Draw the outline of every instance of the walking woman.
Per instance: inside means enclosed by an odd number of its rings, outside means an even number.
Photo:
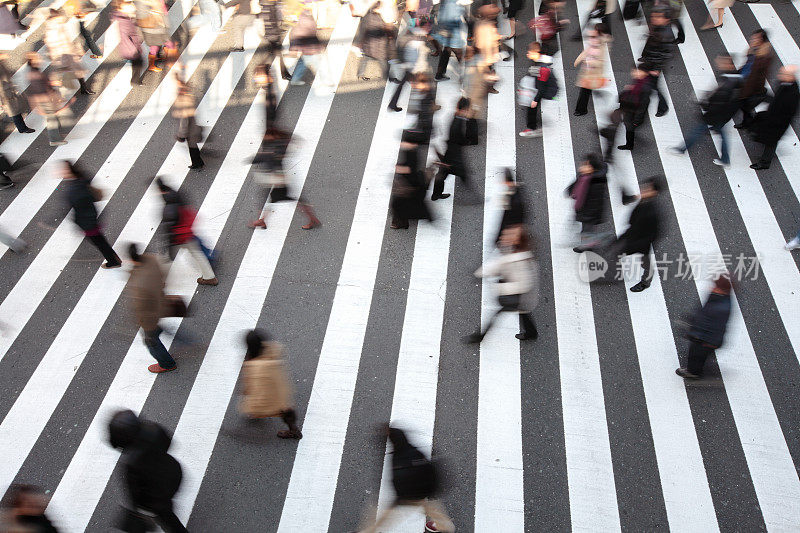
[[[64,103],[60,95],[51,84],[48,76],[40,70],[41,61],[37,53],[30,51],[27,55],[29,87],[27,91],[29,104],[32,110],[38,110],[44,116],[50,145],[55,146],[63,145],[67,143],[61,136],[57,113],[64,107]]]
[[[0,102],[4,111],[12,120],[17,129],[21,133],[32,133],[36,130],[29,128],[25,123],[21,113],[28,111],[28,106],[26,101],[22,98],[12,80],[13,73],[8,68],[5,62],[7,59],[7,54],[0,54]]]
[[[69,30],[70,20],[59,10],[50,9],[49,16],[45,23],[44,41],[54,67],[58,73],[61,89],[65,91],[74,88],[74,81],[78,82],[81,94],[90,95],[95,94],[88,86],[84,78],[86,74],[80,63],[83,51],[74,41],[74,37]]]
[[[483,331],[478,331],[465,338],[466,343],[480,343],[487,333],[501,312],[510,312],[519,314],[520,332],[514,336],[520,340],[534,340],[538,338],[538,332],[531,313],[535,307],[538,294],[538,265],[533,255],[527,230],[522,224],[508,228],[502,232],[500,240],[501,257],[485,264],[474,273],[478,277],[497,277],[496,290],[500,307],[490,318]]]
[[[148,63],[148,71],[161,73],[162,69],[156,65],[159,52],[169,38],[166,25],[166,18],[167,10],[162,0],[135,0],[137,24],[141,29],[144,36],[144,40],[149,48]]]
[[[268,128],[265,134],[259,151],[253,162],[256,169],[256,180],[267,187],[267,197],[264,203],[273,202],[292,201],[296,199],[289,196],[286,177],[283,167],[283,161],[291,139],[291,134],[274,126]],[[321,222],[316,216],[312,206],[304,202],[301,196],[297,199],[299,208],[308,217],[308,222],[300,228],[308,230],[321,226]],[[266,208],[261,211],[260,217],[249,224],[250,228],[259,228],[266,229],[266,219],[270,211]]]
[[[302,439],[302,433],[296,423],[297,418],[292,401],[292,392],[283,358],[283,346],[276,342],[271,341],[269,335],[264,331],[256,329],[247,333],[245,340],[247,348],[242,369],[242,395],[239,405],[240,412],[251,419],[274,417],[280,417],[289,429],[278,431],[277,436],[284,439]]]
[[[361,20],[357,42],[362,54],[357,67],[357,78],[363,80],[369,80],[369,77],[365,76],[365,70],[369,60],[375,61],[379,64],[383,78],[388,80],[389,74],[389,49],[391,34],[391,25],[385,22],[378,10],[381,2],[379,1],[373,4]]]
[[[101,194],[99,190],[91,186],[91,179],[78,170],[75,165],[67,161],[62,161],[60,169],[62,179],[65,183],[66,197],[69,207],[74,210],[74,221],[84,233],[86,237],[103,255],[106,261],[101,266],[105,269],[119,268],[122,264],[119,257],[103,235],[94,203],[101,200]]]
[[[709,3],[709,15],[707,21],[700,29],[704,31],[710,30],[715,28],[719,28],[723,26],[723,18],[725,9],[732,7],[736,0],[711,0]],[[715,9],[717,13],[717,22],[714,24],[711,14]]]
[[[144,65],[141,48],[143,41],[141,33],[135,22],[135,7],[132,1],[125,0],[113,0],[110,19],[117,22],[120,36],[120,42],[118,46],[120,56],[131,63],[131,85],[141,85],[142,68]]]
[[[607,52],[607,45],[603,36],[593,29],[589,33],[587,45],[583,52],[575,59],[574,66],[581,68],[575,84],[580,88],[574,113],[575,116],[582,116],[587,114],[588,102],[593,90],[602,88],[607,80],[604,75],[605,59]]]
[[[435,78],[437,82],[449,79],[446,75],[448,63],[452,52],[460,63],[463,59],[463,51],[467,44],[467,12],[463,3],[458,0],[443,0],[440,5],[434,35],[435,39],[432,41],[436,49],[435,55],[439,55],[439,59]]]
[[[195,99],[187,84],[178,79],[178,93],[173,110],[173,116],[179,120],[177,138],[178,142],[186,142],[188,147],[191,163],[188,168],[194,170],[201,170],[204,166],[204,162],[201,155],[198,143],[202,141],[202,129],[195,121],[196,106]]]

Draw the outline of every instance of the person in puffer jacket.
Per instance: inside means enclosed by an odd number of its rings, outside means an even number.
[[[726,331],[731,311],[731,281],[725,276],[719,276],[715,281],[715,285],[704,305],[695,314],[692,319],[688,336],[690,343],[687,366],[676,369],[676,374],[687,379],[699,379],[703,374],[705,364],[708,356],[722,345]]]

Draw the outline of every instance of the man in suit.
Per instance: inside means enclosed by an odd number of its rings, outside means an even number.
[[[768,169],[775,154],[777,144],[791,123],[798,110],[798,105],[800,101],[800,94],[796,77],[797,66],[789,65],[781,68],[778,74],[780,84],[767,110],[758,114],[751,128],[755,140],[763,145],[763,153],[757,162],[749,167],[756,170]]]
[[[441,157],[440,168],[435,178],[431,199],[434,201],[451,196],[442,192],[444,188],[444,182],[448,175],[452,174],[461,178],[462,182],[469,187],[469,181],[467,169],[464,161],[463,150],[464,146],[477,143],[477,139],[471,138],[469,125],[469,117],[471,105],[469,99],[461,97],[458,102],[455,115],[450,127],[446,153]]]

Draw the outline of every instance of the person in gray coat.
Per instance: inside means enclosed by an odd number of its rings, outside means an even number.
[[[29,110],[26,100],[21,96],[12,81],[13,74],[8,68],[4,61],[8,58],[7,54],[0,54],[0,102],[4,111],[12,120],[20,133],[32,133],[36,131],[26,125],[22,116],[23,113]]]
[[[686,379],[698,379],[702,377],[705,364],[708,357],[713,351],[722,345],[731,311],[731,282],[727,276],[721,275],[715,280],[715,284],[705,304],[696,312],[691,321],[688,337],[690,341],[687,366],[676,369],[676,374]]]

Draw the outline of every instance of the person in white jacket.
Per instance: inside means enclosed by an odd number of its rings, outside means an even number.
[[[524,225],[520,224],[503,229],[500,239],[501,256],[485,264],[474,273],[478,277],[499,277],[496,288],[500,308],[492,315],[482,331],[478,331],[465,338],[466,343],[480,343],[491,327],[500,312],[518,312],[521,332],[514,336],[520,340],[534,340],[538,338],[538,332],[531,313],[535,307],[538,295],[538,265],[532,252],[528,234]]]

